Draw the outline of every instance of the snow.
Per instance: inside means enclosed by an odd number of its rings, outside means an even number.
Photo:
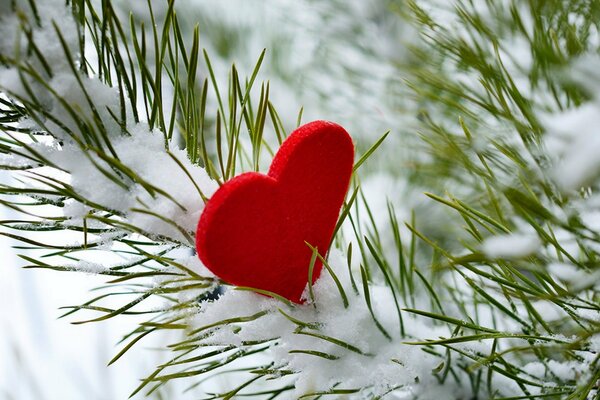
[[[539,362],[531,362],[523,366],[523,371],[530,375],[531,375],[539,379],[543,379],[545,375],[546,371],[546,367],[543,363]]]
[[[554,303],[550,301],[543,300],[539,300],[531,303],[538,314],[546,321],[557,321],[568,316],[568,315],[564,310]],[[523,314],[525,315],[525,311]]]
[[[550,273],[552,274],[562,281],[569,283],[571,283],[585,279],[590,275],[573,264],[555,262],[548,265],[547,267]]]
[[[562,71],[562,79],[568,82],[576,84],[590,95],[591,99],[583,102],[580,106],[543,115],[542,121],[547,131],[544,141],[546,149],[554,164],[551,174],[560,189],[566,193],[571,193],[585,186],[594,186],[600,176],[600,162],[597,155],[600,150],[600,142],[598,128],[600,124],[600,98],[598,94],[600,87],[600,56],[592,52],[588,52],[575,59],[568,68]]]
[[[121,129],[111,114],[120,116],[119,94],[118,89],[109,87],[94,77],[76,77],[72,71],[65,70],[57,73],[49,83],[56,96],[52,98],[52,114],[55,119],[47,121],[47,128],[57,137],[62,140],[71,140],[70,135],[76,136],[79,140],[83,140],[81,130],[75,118],[89,122],[94,121],[95,113],[97,112],[106,131],[110,136],[114,137],[121,134]],[[88,99],[93,98],[93,110]],[[60,122],[59,126],[55,120]],[[60,103],[57,98],[61,99]]]
[[[11,155],[1,154],[0,152],[0,165],[13,168],[21,168],[26,167],[32,165],[26,159],[22,158],[17,158]]]
[[[53,71],[52,79],[47,83],[48,88],[38,87],[38,92],[52,115],[40,128],[49,130],[57,138],[54,142],[31,145],[60,169],[67,172],[69,176],[53,173],[54,177],[58,177],[88,201],[121,213],[126,222],[138,227],[152,237],[167,237],[176,241],[189,244],[189,237],[182,232],[193,232],[203,207],[203,200],[190,180],[188,173],[208,198],[217,187],[202,168],[192,164],[185,153],[172,144],[166,149],[163,132],[151,131],[145,122],[135,123],[131,117],[131,110],[127,110],[127,130],[130,135],[123,135],[122,128],[110,114],[120,115],[119,91],[92,77],[76,75],[67,62],[51,22],[59,22],[62,34],[70,49],[77,55],[77,30],[68,10],[61,1],[49,0],[36,2],[41,18],[41,27],[34,29],[38,45],[49,55]],[[86,150],[84,134],[78,120],[86,121],[90,127],[104,130],[111,140],[116,156],[128,168],[142,178],[145,184],[126,179],[112,172],[112,180],[105,171],[112,171],[112,167],[96,153]],[[89,209],[81,204],[68,204],[67,213],[75,221],[80,221],[88,214]],[[11,54],[19,48],[11,48],[19,39],[15,32],[4,36],[0,46],[3,53]],[[19,86],[21,82],[14,69],[0,71],[0,82]],[[14,156],[12,160],[0,160],[12,166],[26,165],[26,160]],[[166,193],[175,194],[173,200],[161,193],[150,193],[149,185]],[[19,20],[9,15],[6,20],[12,22]],[[36,126],[34,121],[24,121],[30,125]],[[114,182],[116,177],[125,187]],[[108,149],[103,150],[112,157]],[[89,103],[92,98],[94,109]],[[17,92],[20,87],[12,87]],[[176,158],[182,166],[171,158]],[[18,4],[25,7],[25,2]]]
[[[596,156],[600,150],[600,136],[597,131],[600,124],[600,103],[590,102],[579,107],[549,116],[545,119],[545,124],[548,128],[550,137],[546,141],[549,153],[556,156],[559,161],[553,171],[554,178],[559,186],[563,191],[573,191],[591,183],[600,173],[600,159]]]
[[[129,322],[115,320],[99,325],[84,325],[74,326],[64,321],[57,322],[57,317],[64,312],[59,307],[73,304],[89,297],[89,291],[101,283],[95,277],[81,274],[22,269],[13,249],[9,247],[12,243],[0,235],[0,252],[3,262],[0,283],[0,330],[0,397],[24,400],[47,399],[77,400],[84,398],[96,400],[111,398],[126,398],[131,391],[131,384],[156,363],[155,356],[146,354],[142,356],[129,358],[126,363],[116,364],[106,369],[106,364],[115,350],[115,338],[127,331]],[[9,219],[15,217],[6,208],[0,208],[0,220]],[[4,179],[0,176],[0,182],[5,183]]]
[[[591,52],[587,52],[574,59],[568,67],[563,71],[566,80],[577,84],[593,98],[591,99],[596,99],[600,90],[600,57],[598,54]],[[595,27],[589,33],[597,37],[598,33]],[[596,41],[595,46],[599,45],[600,43]]]
[[[600,323],[600,311],[591,309],[580,308],[582,309],[577,310],[577,314],[583,319],[594,322],[595,323]]]
[[[239,346],[246,341],[257,341],[277,338],[277,345],[271,349],[272,358],[276,366],[284,366],[300,374],[295,377],[293,399],[314,391],[328,390],[337,383],[341,383],[346,387],[365,387],[374,395],[382,394],[395,386],[402,386],[408,393],[417,394],[429,390],[435,380],[430,371],[440,363],[440,358],[424,353],[419,347],[406,344],[411,338],[449,336],[449,330],[430,325],[403,312],[406,335],[400,336],[397,313],[388,287],[374,285],[370,288],[375,315],[393,339],[389,341],[375,326],[362,294],[355,295],[352,290],[343,254],[338,251],[332,251],[329,262],[349,297],[349,308],[344,308],[334,281],[325,270],[314,286],[315,303],[289,308],[276,300],[246,291],[228,290],[216,301],[202,305],[199,313],[190,320],[192,327],[199,329],[234,317],[255,315],[266,310],[266,315],[249,322],[222,325],[211,330],[211,334],[201,342],[206,344]],[[350,344],[360,350],[361,354],[322,339],[298,333],[297,326],[285,317],[278,309],[301,321],[318,324],[320,328],[316,331],[306,328],[302,331],[325,335]],[[312,350],[340,357],[334,361],[307,354],[294,353],[294,350]],[[464,389],[447,384],[446,389],[451,393]]]
[[[53,71],[71,71],[60,38],[62,37],[68,49],[76,54],[79,43],[77,27],[70,11],[61,0],[41,0],[35,2],[39,19],[39,25],[34,23],[33,39],[37,46],[44,55],[46,64],[50,66]],[[39,59],[31,52],[27,50],[28,40],[19,27],[23,21],[13,13],[10,6],[4,6],[0,12],[0,54],[13,58],[19,58],[31,63],[36,70],[45,72]],[[0,68],[0,87],[8,89],[25,98],[29,98],[29,94],[25,91],[17,72],[14,68]],[[30,21],[34,20],[29,0],[16,0],[16,12]],[[37,96],[45,91],[29,77],[28,82],[33,86]],[[36,99],[43,103],[48,100],[46,95]],[[60,36],[52,23],[56,23],[61,36]],[[48,77],[42,75],[42,79]]]
[[[177,228],[179,227],[188,232],[193,232],[204,205],[201,197],[184,170],[168,154],[165,148],[162,132],[148,130],[147,125],[141,123],[129,128],[131,135],[118,137],[113,140],[113,147],[120,161],[149,184],[166,192],[176,194],[176,199],[171,199],[162,194],[152,194],[140,183],[124,180],[128,187],[123,187],[117,184],[98,169],[98,165],[110,171],[110,166],[98,156],[92,153],[88,158],[77,144],[65,143],[62,147],[50,146],[38,147],[37,150],[60,168],[70,173],[66,181],[81,195],[89,201],[113,210],[122,212],[127,221],[152,235],[169,237],[175,240],[183,242],[187,240]],[[218,184],[211,180],[203,169],[191,163],[185,152],[172,146],[168,151],[177,158],[206,196],[211,196]],[[75,221],[80,221],[88,214],[89,208],[81,204],[71,203],[66,207],[67,215]],[[147,210],[155,215],[149,215],[137,210]]]
[[[92,274],[96,274],[107,271],[110,268],[105,265],[93,262],[87,261],[81,261],[76,264],[69,266],[71,268],[76,271],[87,272]]]
[[[600,353],[600,333],[597,333],[593,335],[590,340],[590,350],[595,353]]]
[[[575,380],[583,374],[589,367],[581,363],[573,361],[564,362],[560,362],[555,360],[549,360],[547,364],[549,369],[554,376],[559,379],[565,381],[571,381]]]
[[[541,243],[539,238],[531,234],[514,233],[510,234],[493,236],[485,239],[481,245],[481,249],[487,256],[495,258],[518,258],[530,255],[536,252],[540,249]]]
[[[56,22],[68,46],[76,56],[78,45],[77,31],[69,9],[62,0],[36,0],[41,22],[33,28],[34,38],[53,70],[52,78],[45,76],[48,88],[26,77],[36,96],[54,119],[46,120],[45,127],[51,129],[57,140],[45,140],[30,145],[32,149],[46,156],[65,172],[44,168],[36,170],[41,174],[62,181],[84,197],[121,214],[121,220],[136,224],[152,236],[163,236],[182,241],[187,240],[173,224],[188,232],[193,232],[204,203],[188,176],[167,152],[162,132],[151,131],[145,123],[135,124],[129,117],[127,129],[131,136],[124,136],[108,110],[120,116],[119,91],[92,77],[80,76],[81,86],[68,63],[52,22]],[[89,296],[88,291],[99,283],[89,276],[103,272],[112,266],[134,261],[135,257],[121,259],[113,254],[113,239],[122,233],[114,230],[94,237],[102,243],[95,253],[78,262],[62,266],[87,273],[86,275],[50,273],[46,272],[18,271],[15,260],[6,259],[12,272],[3,275],[0,284],[3,339],[0,346],[3,355],[0,364],[0,391],[16,398],[126,398],[138,379],[146,375],[151,368],[165,361],[166,355],[135,357],[124,364],[107,369],[106,364],[116,350],[108,344],[131,326],[131,319],[101,326],[89,325],[75,329],[70,324],[53,322],[58,307],[80,302]],[[98,171],[91,160],[111,171],[102,159],[90,151],[88,158],[79,144],[83,136],[68,107],[80,118],[94,121],[94,114],[86,96],[90,95],[102,124],[113,141],[116,152],[121,161],[150,184],[171,193],[178,193],[179,205],[161,195],[152,196],[139,182],[125,181],[127,188],[119,186]],[[2,2],[0,9],[0,54],[10,57],[20,54],[39,71],[44,71],[38,61],[26,51],[24,37],[17,27],[19,19],[10,11],[10,6]],[[205,171],[189,161],[185,152],[173,145],[168,149],[209,197],[218,185],[209,179]],[[26,99],[30,98],[17,71],[13,68],[0,67],[0,88]],[[80,226],[93,208],[88,205],[69,199],[64,210],[72,226]],[[1,154],[0,164],[17,167],[30,164],[25,158],[11,157]],[[176,340],[168,335],[158,335],[146,344],[157,346]],[[32,17],[27,1],[17,1],[17,7],[27,16]],[[133,208],[149,210],[162,218],[142,214]],[[22,126],[39,128],[33,120],[23,120]],[[88,227],[105,227],[98,222],[87,218]],[[106,306],[116,308],[123,304],[107,299]],[[74,236],[62,232],[63,243],[69,243]],[[15,254],[2,242],[1,254]],[[53,92],[63,99],[65,103],[58,102]],[[75,244],[81,244],[80,235],[76,235]],[[46,279],[37,282],[37,275]]]
[[[556,385],[555,381],[568,382],[573,385],[590,378],[586,376],[592,371],[594,364],[597,359],[593,353],[577,351],[577,355],[581,359],[577,361],[561,361],[553,359],[544,359],[540,361],[533,361],[524,365],[522,369],[529,377],[525,375],[524,379],[536,378],[544,382],[544,387],[551,387]],[[592,352],[596,351],[594,348],[594,343],[597,339],[598,335],[591,337],[590,344]],[[594,397],[592,392],[590,399]]]

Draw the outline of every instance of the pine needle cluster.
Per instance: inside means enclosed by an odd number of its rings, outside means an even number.
[[[412,43],[413,59],[395,67],[412,90],[417,129],[390,126],[390,135],[407,135],[414,159],[401,160],[412,167],[393,172],[425,206],[400,213],[404,199],[389,198],[383,209],[373,207],[361,183],[369,180],[369,160],[390,154],[387,132],[360,151],[353,178],[321,280],[307,288],[307,303],[301,306],[257,289],[231,287],[204,268],[194,253],[194,228],[203,206],[219,185],[243,171],[263,171],[288,133],[303,122],[301,109],[295,121],[284,121],[269,96],[276,88],[258,78],[266,57],[264,50],[246,78],[234,67],[218,69],[200,42],[202,26],[182,26],[174,0],[156,12],[151,1],[146,4],[151,24],[124,13],[112,1],[10,1],[0,18],[11,32],[0,39],[0,168],[10,171],[12,182],[0,185],[0,203],[16,216],[0,222],[0,234],[15,240],[15,249],[28,268],[100,274],[108,278],[100,293],[81,305],[66,307],[64,315],[79,325],[116,318],[135,318],[137,324],[121,341],[111,365],[148,336],[165,334],[168,359],[132,389],[132,395],[159,397],[171,380],[185,380],[189,391],[208,398],[355,398],[556,399],[597,399],[600,385],[600,291],[598,201],[600,165],[585,148],[600,149],[589,125],[597,121],[599,79],[585,68],[600,63],[599,1],[412,1],[382,5],[410,24],[422,35]],[[226,390],[212,390],[211,379],[228,376]]]

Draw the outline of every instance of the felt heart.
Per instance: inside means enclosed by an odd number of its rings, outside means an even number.
[[[267,175],[251,172],[242,174],[224,183],[206,203],[197,228],[196,243],[198,254],[205,266],[224,281],[234,285],[250,287],[270,291],[298,303],[307,284],[309,267],[313,253],[306,243],[316,248],[324,258],[330,244],[339,213],[348,189],[353,167],[354,149],[351,138],[341,126],[327,121],[314,121],[298,128],[284,141],[274,158]],[[322,265],[317,257],[313,271],[313,282],[318,278]]]

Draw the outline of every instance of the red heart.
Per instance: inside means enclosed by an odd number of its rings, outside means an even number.
[[[327,121],[314,121],[298,128],[286,139],[275,156],[267,175],[251,172],[242,174],[224,183],[206,203],[197,228],[196,245],[200,260],[216,275],[230,284],[255,288],[273,292],[298,303],[308,281],[308,273],[312,252],[305,241],[317,248],[322,256],[326,255],[343,201],[348,189],[353,167],[354,149],[351,138],[341,126]],[[313,283],[318,277],[322,266],[318,258],[314,266]]]

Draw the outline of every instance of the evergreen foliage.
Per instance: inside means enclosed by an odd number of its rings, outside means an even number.
[[[87,303],[65,308],[64,317],[76,318],[75,325],[134,315],[141,322],[121,339],[121,347],[108,364],[113,364],[148,335],[177,331],[177,341],[163,344],[172,356],[132,390],[132,395],[159,396],[170,380],[181,379],[204,398],[377,398],[552,399],[598,399],[600,382],[600,226],[597,222],[600,166],[583,148],[600,149],[592,124],[598,123],[600,74],[588,66],[600,66],[600,1],[435,1],[384,2],[395,18],[411,22],[420,35],[411,45],[413,58],[395,66],[412,91],[416,122],[408,127],[395,126],[375,140],[360,139],[352,186],[343,209],[321,283],[308,286],[308,304],[297,306],[277,296],[258,296],[253,288],[233,288],[211,275],[194,256],[194,226],[204,203],[219,184],[244,171],[263,171],[286,134],[302,123],[302,109],[294,121],[283,121],[270,97],[278,89],[258,77],[266,52],[259,54],[254,69],[244,78],[235,66],[218,70],[201,43],[202,26],[182,27],[175,0],[157,14],[147,2],[151,24],[126,15],[110,1],[73,0],[61,20],[56,1],[11,1],[1,21],[11,21],[14,33],[0,40],[0,168],[9,170],[14,182],[0,185],[0,204],[14,211],[15,219],[0,221],[0,234],[16,240],[15,248],[29,268],[91,272],[107,276],[107,284]],[[379,158],[392,161],[384,167],[409,188],[404,199],[389,198],[384,210],[369,205],[376,194],[363,189]],[[412,152],[398,163],[386,141],[401,134]],[[222,375],[230,376],[231,388],[221,393],[205,393],[206,381]],[[408,197],[414,206],[405,222],[400,211]]]

